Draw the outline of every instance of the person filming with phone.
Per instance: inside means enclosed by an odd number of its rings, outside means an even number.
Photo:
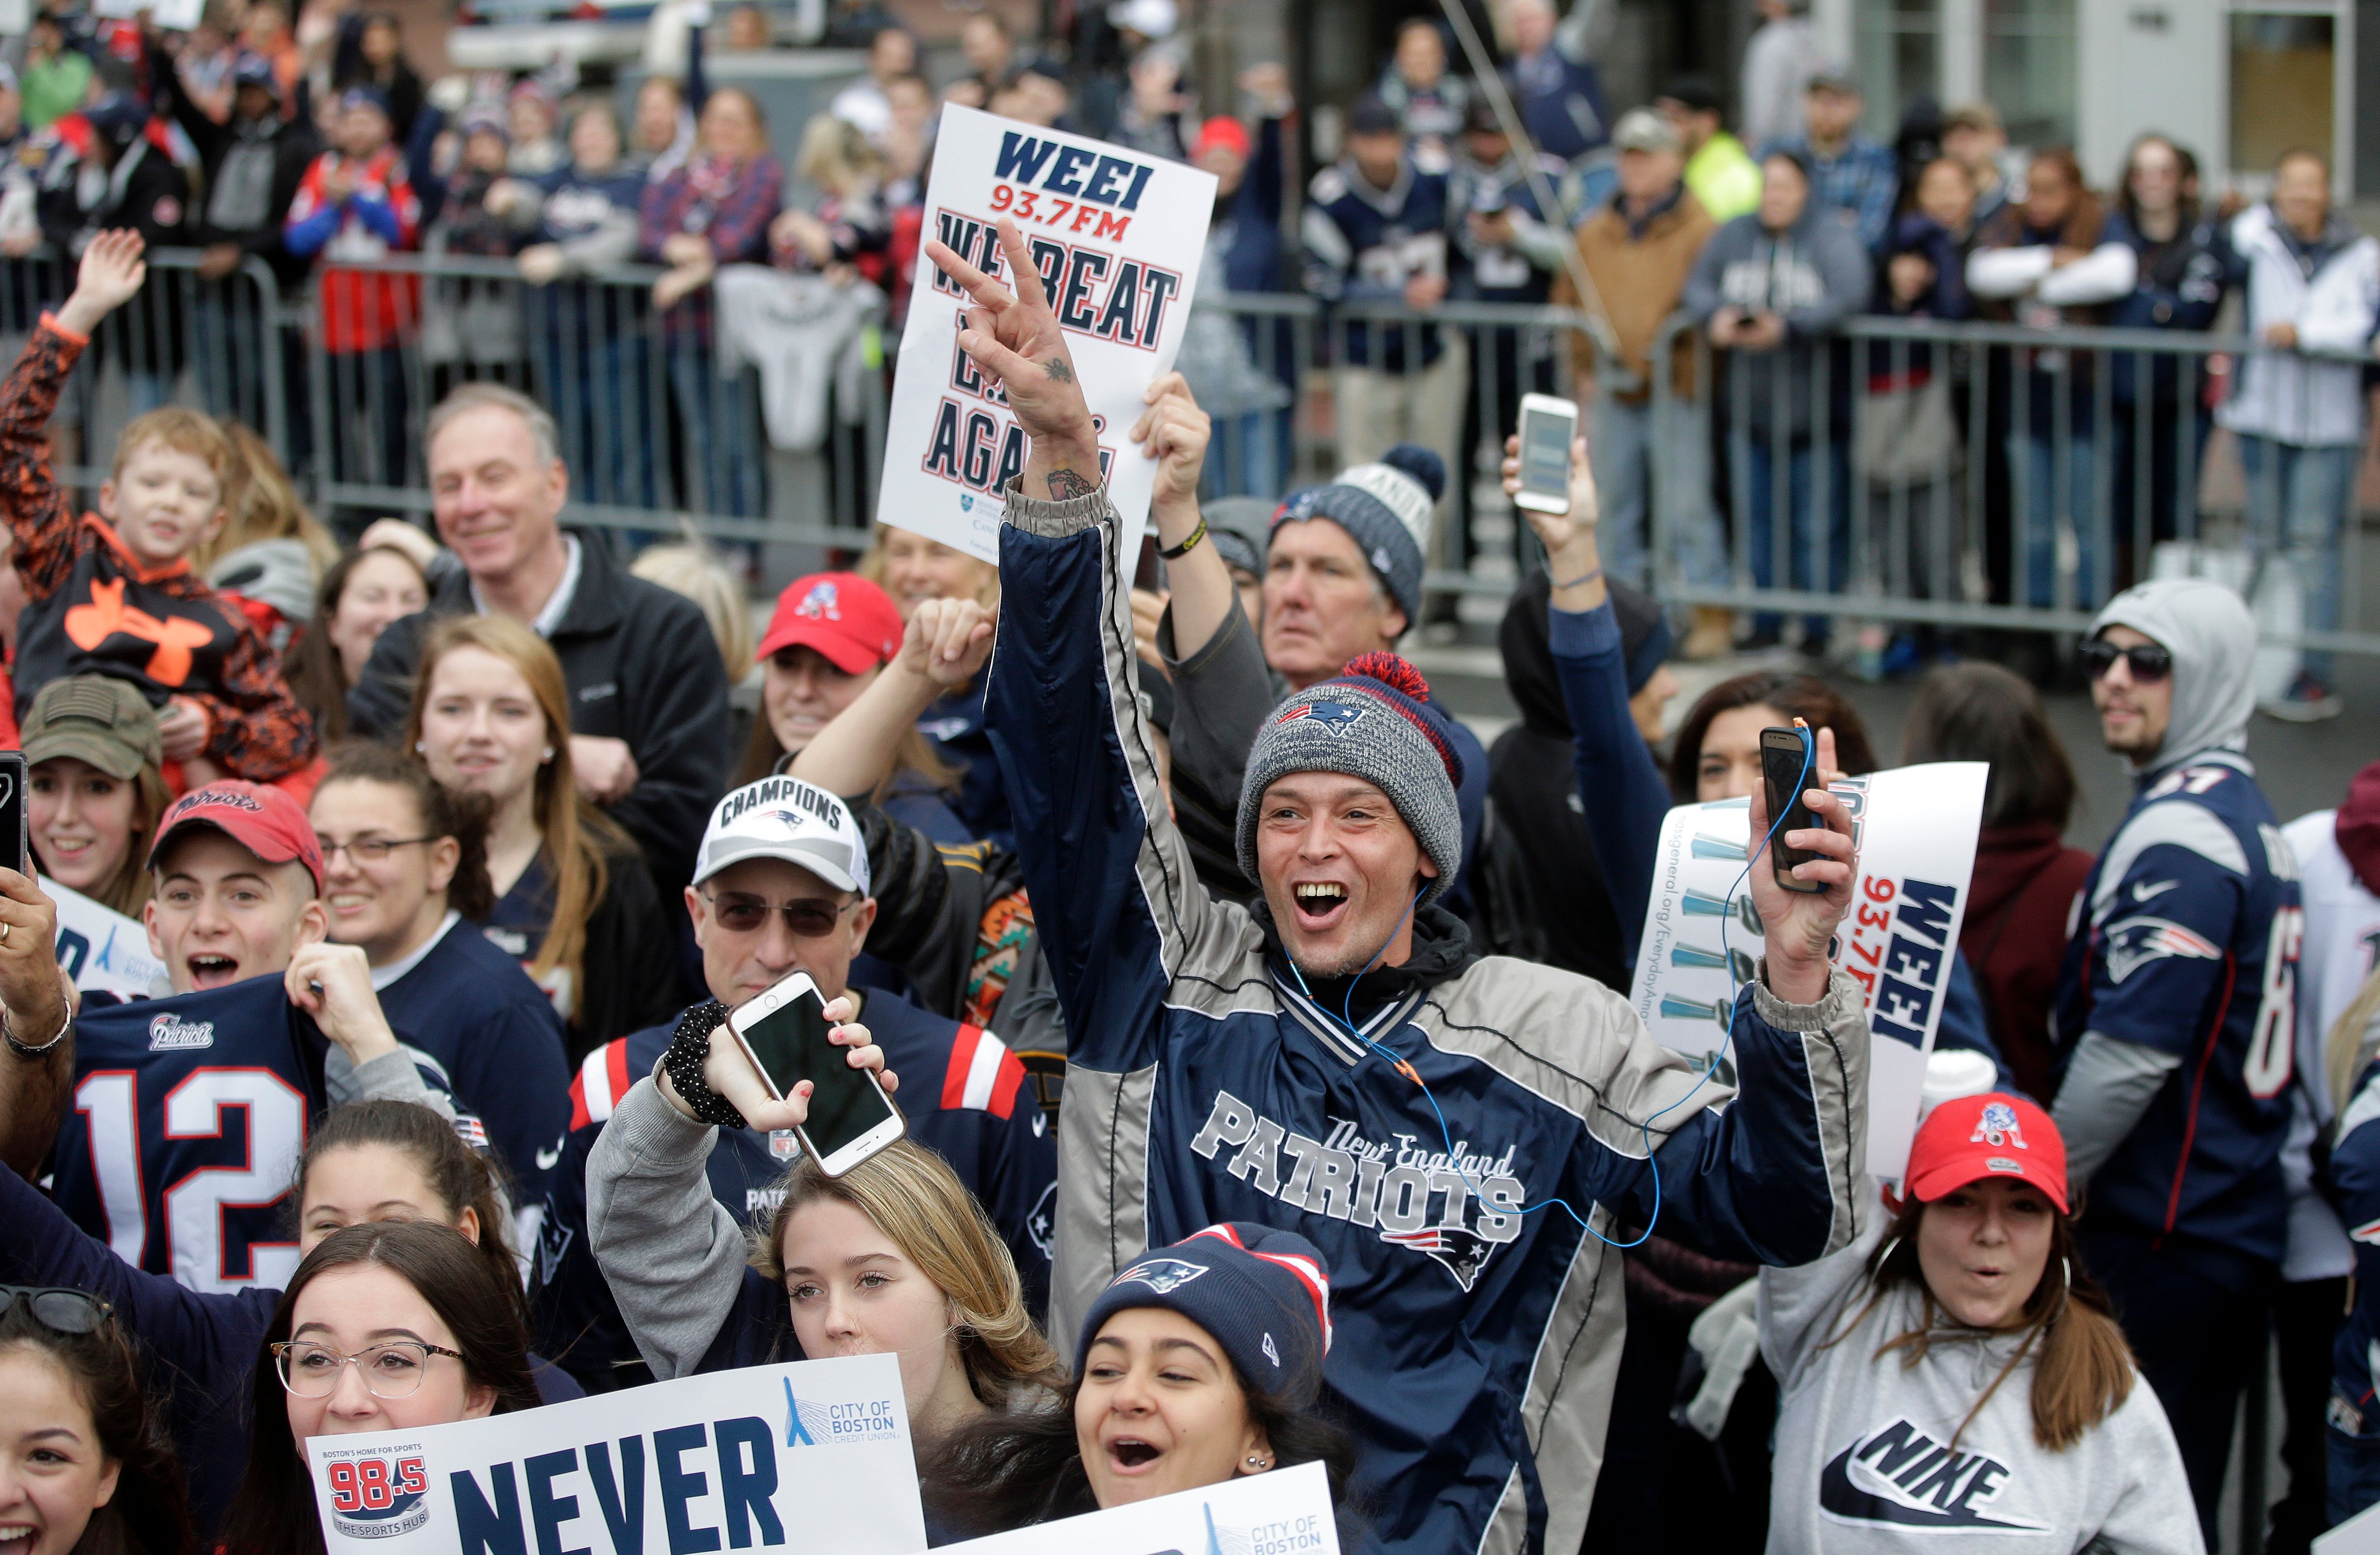
[[[731,792],[714,808],[686,898],[713,1001],[589,1054],[573,1087],[576,1125],[554,1181],[535,1304],[540,1339],[590,1387],[616,1387],[639,1359],[659,1379],[807,1355],[892,1351],[912,1359],[942,1355],[942,1324],[929,1342],[902,1323],[863,1319],[855,1334],[810,1323],[795,1275],[814,1264],[796,1257],[771,1280],[747,1269],[747,1227],[759,1222],[773,1257],[805,1238],[833,1243],[827,1263],[867,1257],[909,1237],[896,1262],[974,1312],[1014,1310],[1015,1324],[986,1320],[978,1334],[1007,1332],[1020,1348],[1047,1292],[1056,1142],[1019,1061],[992,1032],[929,1014],[889,992],[849,986],[849,969],[877,916],[865,834],[839,798],[796,778],[772,777]],[[918,1082],[906,1117],[867,1083],[830,1084],[849,1075],[839,1043]],[[935,1383],[912,1377],[912,1429],[934,1409]],[[1011,1349],[1000,1375],[1033,1376],[1047,1363]]]
[[[1120,555],[1126,528],[1101,486],[1099,441],[1062,335],[1017,229],[999,230],[1019,296],[935,242],[928,254],[974,298],[957,344],[1002,389],[1032,442],[1026,471],[1004,495],[1002,623],[988,689],[988,725],[1010,784],[1025,870],[1070,1036],[1052,1337],[1073,1346],[1100,1290],[1145,1250],[1220,1221],[1259,1221],[1305,1237],[1335,1272],[1338,1340],[1324,1367],[1325,1398],[1367,1445],[1354,1481],[1386,1550],[1578,1548],[1597,1474],[1621,1330],[1619,1253],[1597,1238],[1625,1214],[1716,1255],[1795,1265],[1849,1244],[1871,1194],[1863,1171],[1868,1038],[1857,985],[1827,960],[1857,870],[1849,813],[1823,791],[1803,795],[1818,824],[1777,838],[1817,854],[1785,889],[1766,856],[1747,869],[1768,952],[1732,1016],[1738,1089],[1658,1046],[1623,999],[1572,973],[1471,953],[1467,929],[1438,902],[1463,862],[1454,749],[1412,665],[1379,652],[1317,678],[1279,703],[1257,735],[1237,810],[1238,857],[1262,900],[1243,907],[1198,884],[1161,792],[1135,686],[1133,624]],[[1749,805],[1754,836],[1769,833],[1764,795]]]

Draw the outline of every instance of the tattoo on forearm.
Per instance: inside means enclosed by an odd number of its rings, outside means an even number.
[[[1049,471],[1045,478],[1050,499],[1056,501],[1067,501],[1093,494],[1099,489],[1097,483],[1089,480],[1069,468],[1061,468]]]
[[[1073,383],[1075,378],[1066,359],[1062,357],[1052,358],[1044,364],[1047,376],[1052,380],[1063,383]]]

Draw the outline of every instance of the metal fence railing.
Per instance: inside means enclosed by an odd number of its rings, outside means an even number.
[[[1217,427],[1206,473],[1208,493],[1276,496],[1409,440],[1438,450],[1450,470],[1428,572],[1433,593],[1500,595],[1537,557],[1532,536],[1500,492],[1497,463],[1525,392],[1582,399],[1605,493],[1607,565],[1676,605],[1719,605],[1822,632],[1836,620],[2079,633],[2108,595],[2156,568],[2208,569],[2250,593],[2265,636],[2321,651],[2380,653],[2380,626],[2364,609],[2362,528],[2350,510],[2360,450],[2317,421],[2361,365],[2262,349],[2244,337],[1855,318],[1835,337],[1719,351],[1681,315],[1655,341],[1647,383],[1597,354],[1598,383],[1582,383],[1584,317],[1565,309],[1456,301],[1425,310],[1285,294],[1198,296],[1179,365]],[[160,250],[143,293],[103,326],[60,404],[64,477],[95,488],[122,419],[171,398],[237,417],[265,435],[320,508],[346,519],[430,508],[420,432],[429,407],[459,383],[492,379],[523,387],[555,414],[573,483],[572,521],[647,534],[689,525],[722,540],[862,546],[884,448],[889,356],[877,294],[814,291],[784,311],[800,350],[770,352],[722,327],[713,288],[656,308],[653,268],[629,267],[533,285],[506,260],[418,256],[338,262],[287,288],[256,258],[217,273],[197,250]],[[0,329],[19,336],[71,287],[68,266],[37,258],[0,261]],[[2273,369],[2280,436],[2210,441],[2215,409],[2242,379]],[[799,358],[800,383],[750,365]]]
[[[1832,618],[2077,633],[2111,594],[2143,578],[2187,569],[2222,577],[2248,593],[2265,638],[2317,652],[2380,653],[2380,623],[2364,618],[2362,528],[2353,507],[2362,453],[2362,359],[2270,350],[2245,337],[2145,330],[2058,329],[1859,317],[1830,338],[1791,340],[1766,351],[1716,349],[1682,315],[1667,323],[1655,359],[1678,347],[1693,363],[1689,393],[1658,373],[1651,394],[1655,419],[1711,428],[1712,475],[1657,463],[1652,583],[1664,600],[1756,612],[1767,622],[1800,613],[1820,634]],[[2251,373],[2267,373],[2265,435],[2213,437],[2216,410]]]

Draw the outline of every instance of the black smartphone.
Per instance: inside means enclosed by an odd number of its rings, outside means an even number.
[[[803,1079],[812,1083],[807,1123],[795,1133],[827,1175],[837,1176],[904,1136],[903,1117],[872,1072],[849,1066],[846,1050],[828,1040],[833,1025],[824,1017],[822,999],[808,976],[796,972],[731,1014],[730,1028],[763,1080],[781,1099]]]
[[[0,863],[21,873],[27,870],[29,815],[27,795],[27,764],[21,750],[0,751]]]
[[[1767,810],[1771,820],[1769,848],[1775,878],[1780,886],[1797,892],[1822,893],[1825,884],[1797,879],[1790,872],[1796,865],[1824,856],[1813,850],[1787,846],[1782,839],[1790,832],[1815,828],[1817,824],[1802,796],[1818,784],[1814,747],[1805,727],[1769,727],[1761,732],[1760,742]]]

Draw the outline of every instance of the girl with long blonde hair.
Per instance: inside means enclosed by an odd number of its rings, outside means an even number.
[[[499,614],[447,617],[428,633],[406,738],[443,784],[484,793],[494,806],[487,864],[497,902],[483,927],[492,940],[518,958],[555,1003],[568,1027],[571,1061],[615,1037],[665,1020],[680,1004],[673,954],[677,937],[640,855],[625,831],[579,794],[571,767],[567,690],[552,648],[523,623]]]

